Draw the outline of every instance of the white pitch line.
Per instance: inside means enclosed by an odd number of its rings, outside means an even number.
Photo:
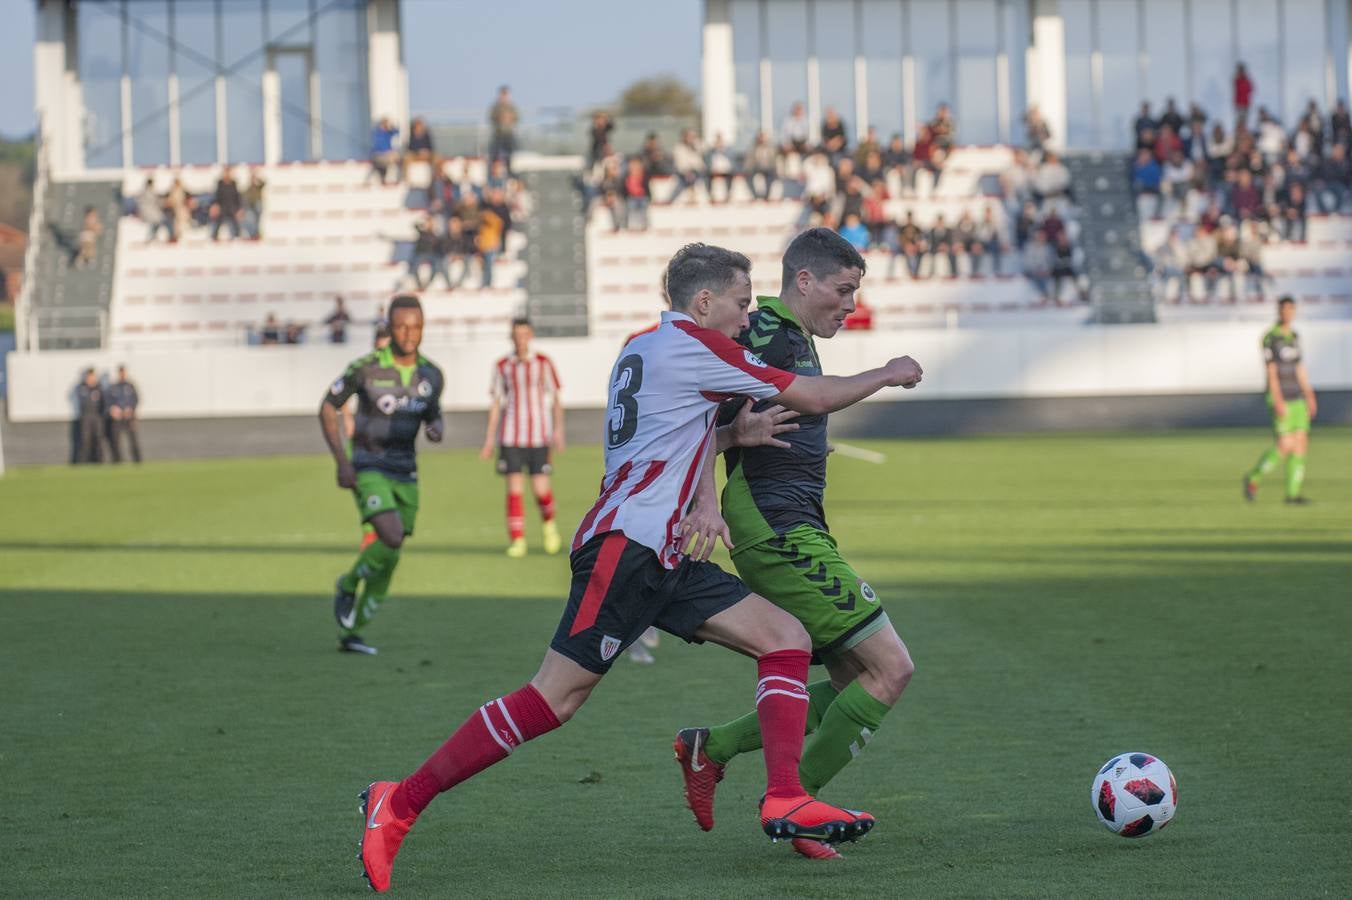
[[[851,445],[837,442],[833,442],[832,447],[840,455],[876,464],[884,464],[888,458],[882,453]]]

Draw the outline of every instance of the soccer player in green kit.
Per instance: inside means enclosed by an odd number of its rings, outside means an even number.
[[[1275,443],[1259,459],[1255,467],[1243,477],[1244,497],[1250,501],[1255,500],[1260,479],[1273,471],[1285,459],[1286,503],[1296,505],[1310,503],[1302,494],[1310,423],[1317,415],[1317,399],[1309,381],[1297,334],[1292,326],[1295,315],[1295,300],[1289,295],[1279,298],[1278,322],[1263,335],[1262,347],[1265,364],[1266,400],[1272,414]]]
[[[405,538],[413,533],[419,502],[415,448],[418,431],[424,426],[428,440],[441,441],[443,429],[440,401],[444,384],[443,371],[419,353],[424,321],[421,303],[413,296],[397,296],[389,307],[390,344],[355,360],[333,384],[320,405],[321,429],[337,466],[337,486],[353,493],[363,524],[373,528],[376,539],[364,545],[352,568],[337,579],[333,613],[340,629],[339,650],[370,654],[377,653],[358,633],[384,602]],[[359,398],[350,457],[339,425],[339,411],[353,394]]]
[[[799,417],[799,429],[779,434],[780,445],[734,448],[726,452],[728,475],[721,508],[732,535],[732,564],[749,587],[800,619],[811,639],[815,658],[826,665],[828,677],[809,685],[808,739],[800,763],[800,778],[809,791],[818,791],[868,744],[915,671],[909,654],[872,589],[841,556],[827,526],[823,507],[828,451],[826,415]],[[803,375],[823,375],[813,339],[834,337],[852,310],[866,263],[856,249],[831,229],[814,227],[795,238],[784,254],[780,297],[761,297],[739,342],[768,365]],[[727,764],[737,755],[761,748],[761,736],[754,712],[718,727],[681,729],[676,736],[675,752],[684,777],[687,802],[704,831],[713,828],[713,794]],[[794,850],[813,859],[835,858],[840,855],[828,844],[800,838],[793,841]]]

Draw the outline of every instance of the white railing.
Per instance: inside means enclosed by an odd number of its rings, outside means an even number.
[[[31,315],[32,301],[38,278],[37,266],[39,250],[45,223],[45,206],[49,177],[49,170],[43,120],[40,114],[35,135],[35,163],[36,169],[24,262],[24,280],[15,307],[16,350],[21,351],[37,350],[37,336],[33,331],[37,320]]]

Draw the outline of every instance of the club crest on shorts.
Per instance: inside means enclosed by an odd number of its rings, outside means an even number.
[[[381,498],[377,495],[371,495],[367,497],[366,504],[368,508],[375,509],[381,504]]]
[[[870,603],[876,603],[878,598],[876,593],[869,584],[861,579],[859,583],[861,594],[866,601]]]
[[[330,389],[331,393],[336,396],[341,394],[343,392],[345,385],[345,378],[339,377],[332,385]]]
[[[619,650],[622,642],[617,638],[607,635],[603,635],[600,644],[600,652],[602,661],[608,661],[614,657]]]

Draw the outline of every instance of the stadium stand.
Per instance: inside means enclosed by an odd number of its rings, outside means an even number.
[[[318,162],[259,167],[267,181],[260,240],[211,240],[209,227],[199,223],[174,243],[145,240],[146,226],[128,213],[117,230],[117,261],[114,272],[109,323],[110,345],[246,343],[269,313],[281,322],[309,326],[322,321],[337,294],[345,298],[355,323],[372,323],[394,291],[414,287],[407,268],[416,223],[423,215],[432,173],[430,163],[411,163],[405,184],[382,184],[370,179],[366,162]],[[471,336],[487,328],[499,332],[524,304],[523,234],[510,231],[506,256],[493,267],[491,287],[480,288],[477,274],[452,292],[439,285],[420,292],[427,310],[428,334],[440,337]],[[176,174],[193,195],[211,194],[221,170],[217,166],[130,172],[121,187],[124,197],[134,198],[150,175],[158,192],[167,192]],[[451,159],[443,164],[450,180],[482,186],[487,172],[481,160]],[[249,174],[240,167],[236,179],[247,185]]]

